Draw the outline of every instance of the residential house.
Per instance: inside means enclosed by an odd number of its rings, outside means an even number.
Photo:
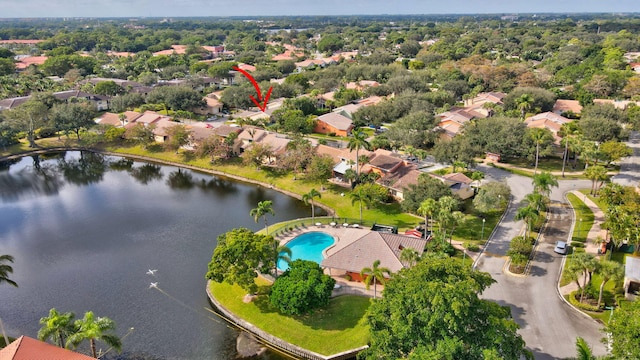
[[[403,249],[408,248],[415,250],[420,257],[424,251],[427,241],[416,237],[382,232],[370,231],[358,239],[344,246],[337,245],[327,250],[327,257],[321,262],[320,266],[329,269],[330,275],[347,275],[354,281],[365,281],[359,274],[366,267],[370,268],[375,261],[380,261],[380,267],[388,268],[393,274],[410,265],[400,260],[400,255]]]
[[[21,71],[27,69],[29,66],[34,65],[34,66],[43,65],[48,58],[47,56],[20,56],[16,59],[18,60],[15,64],[16,70]]]
[[[468,110],[461,108],[454,108],[449,111],[436,115],[440,120],[437,126],[442,129],[441,139],[450,140],[461,132],[463,126],[470,121],[476,118],[482,118],[487,117],[482,114],[472,110]]]
[[[636,105],[636,106],[640,105],[640,102],[625,100],[600,99],[595,99],[594,98],[593,103],[597,105],[604,105],[608,104],[613,105],[616,109],[625,110],[630,106],[632,105]]]
[[[332,112],[337,113],[346,117],[350,119],[353,119],[353,114],[358,111],[358,110],[364,106],[363,104],[355,103],[351,103],[340,107],[338,107],[332,110]]]
[[[362,91],[369,87],[376,87],[380,85],[377,81],[369,80],[360,80],[362,81],[354,82],[350,82],[345,85],[346,90],[347,89],[354,89],[358,91]]]
[[[262,144],[269,147],[271,149],[273,156],[264,160],[264,165],[272,165],[276,163],[278,156],[282,155],[286,150],[286,146],[291,140],[285,135],[274,133],[255,127],[245,127],[238,135],[238,144],[235,149],[237,153],[243,152],[255,144]]]
[[[61,101],[67,102],[71,99],[85,99],[92,103],[98,111],[109,110],[109,97],[105,96],[91,94],[77,90],[69,90],[53,93],[52,95],[57,99]],[[21,97],[9,98],[0,100],[0,111],[13,109],[29,100],[32,96],[23,96]]]
[[[392,196],[399,201],[404,200],[404,192],[409,189],[409,186],[418,184],[419,178],[422,175],[427,176],[426,173],[420,171],[413,165],[407,165],[405,166],[401,166],[393,172],[386,174],[375,182],[387,188]]]
[[[203,99],[206,103],[205,107],[199,108],[194,110],[195,113],[206,115],[216,115],[222,113],[223,104],[220,99],[216,93],[211,93],[206,95]]]
[[[449,186],[453,194],[459,197],[460,199],[465,200],[472,197],[476,193],[471,185],[474,181],[462,173],[455,172],[457,173],[452,173],[442,176],[443,182]]]
[[[578,100],[557,99],[553,107],[552,112],[556,114],[561,115],[568,113],[572,113],[578,115],[580,114],[583,108]]]
[[[338,148],[325,145],[318,145],[316,148],[316,154],[323,156],[328,156],[333,159],[334,166],[333,169],[333,181],[341,185],[345,185],[347,181],[344,176],[347,169],[353,169],[355,172],[356,155],[356,151],[345,148]],[[361,149],[357,152],[359,156],[366,156],[370,158],[373,156],[373,153],[365,149]]]
[[[316,67],[325,67],[327,64],[321,59],[308,59],[310,60],[306,60],[299,62],[295,63],[297,72],[300,72],[304,70],[312,69]]]
[[[379,174],[381,178],[388,174],[396,172],[400,167],[405,165],[404,161],[398,157],[392,155],[393,153],[387,150],[381,149],[374,150],[373,157],[369,160],[367,168],[368,169],[362,170],[366,172],[368,170],[375,173]]]
[[[640,62],[629,63],[631,70],[633,70],[635,72],[640,74]]]
[[[354,126],[351,119],[336,112],[332,112],[318,117],[315,125],[314,132],[322,134],[333,134],[337,136],[345,137],[349,135]]]
[[[640,293],[640,258],[629,256],[625,257],[625,272],[624,283],[625,297],[629,300],[635,300]]]
[[[168,129],[181,124],[177,122],[172,121],[172,119],[167,117],[161,117],[159,120],[153,123],[154,126],[152,132],[154,136],[154,140],[159,143],[165,143],[169,138]]]
[[[526,126],[529,128],[542,128],[547,129],[551,131],[553,135],[555,140],[554,142],[558,145],[560,144],[561,138],[558,134],[562,126],[567,123],[574,121],[564,117],[555,113],[551,112],[546,112],[527,118],[525,121]]]
[[[63,348],[25,336],[20,336],[19,338],[0,350],[0,360],[47,360],[51,359],[60,360],[96,360],[92,357]]]
[[[95,119],[95,123],[102,125],[110,125],[116,127],[122,127],[138,118],[143,115],[137,112],[131,111],[127,111],[124,113],[124,123],[120,118],[121,114],[111,113],[112,112],[107,112],[103,114],[99,117]]]
[[[109,103],[110,97],[101,95],[92,94],[77,90],[67,90],[69,91],[64,91],[53,93],[53,96],[59,100],[67,102],[72,98],[89,100],[88,101],[95,105],[97,111],[103,111],[108,110],[110,105]]]

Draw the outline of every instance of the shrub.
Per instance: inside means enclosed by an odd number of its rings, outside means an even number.
[[[45,127],[38,129],[36,132],[36,136],[40,138],[46,138],[54,136],[57,134],[57,130],[55,128],[51,127]]]
[[[512,258],[516,255],[522,255],[527,258],[529,257],[532,251],[532,243],[530,238],[528,239],[522,236],[517,236],[511,240],[509,249],[506,254],[512,257]]]
[[[469,243],[465,243],[465,248],[470,251],[474,252],[478,252],[480,249],[478,245]]]
[[[593,305],[582,303],[577,299],[580,297],[580,292],[576,290],[576,291],[572,292],[568,297],[568,299],[571,304],[579,309],[587,311],[595,312],[599,312],[601,310],[596,306]]]
[[[329,276],[324,274],[322,269],[316,262],[305,260],[296,260],[290,263],[290,268],[275,281],[272,287],[270,297],[269,295],[271,305],[279,309],[282,313],[290,315],[297,315],[304,314],[314,309],[327,305],[335,284],[335,280]]]
[[[105,132],[104,136],[107,141],[113,141],[117,140],[122,139],[124,138],[124,134],[126,130],[125,128],[120,128],[112,127],[108,129]]]
[[[351,276],[347,274],[347,275],[344,276],[345,280],[350,281],[352,280],[352,277]]]

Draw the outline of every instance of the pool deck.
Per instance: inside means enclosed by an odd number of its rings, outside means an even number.
[[[320,225],[307,225],[295,228],[279,235],[275,237],[280,243],[280,245],[285,245],[294,238],[302,234],[312,232],[323,232],[330,235],[335,238],[335,243],[322,253],[325,258],[335,253],[368,233],[374,231],[367,228],[348,226],[343,226],[343,224],[337,224],[333,226],[329,224],[322,224]],[[334,290],[332,296],[352,294],[374,297],[373,285],[367,291],[364,283],[355,281],[348,281],[342,276],[330,273],[328,269],[325,269],[325,273],[333,277],[339,287]],[[465,252],[467,257],[473,261],[479,256],[480,252],[473,252],[465,249],[462,242],[454,240],[452,243],[455,248]],[[378,297],[384,288],[383,285],[378,284]]]

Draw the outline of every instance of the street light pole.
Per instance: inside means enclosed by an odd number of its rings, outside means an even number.
[[[484,229],[486,220],[484,217],[482,220],[482,228],[481,237],[481,241],[484,241]]]

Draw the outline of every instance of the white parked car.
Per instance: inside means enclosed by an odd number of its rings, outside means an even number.
[[[566,255],[568,251],[568,246],[566,242],[561,241],[557,241],[555,245],[554,252],[555,252],[562,255]]]

